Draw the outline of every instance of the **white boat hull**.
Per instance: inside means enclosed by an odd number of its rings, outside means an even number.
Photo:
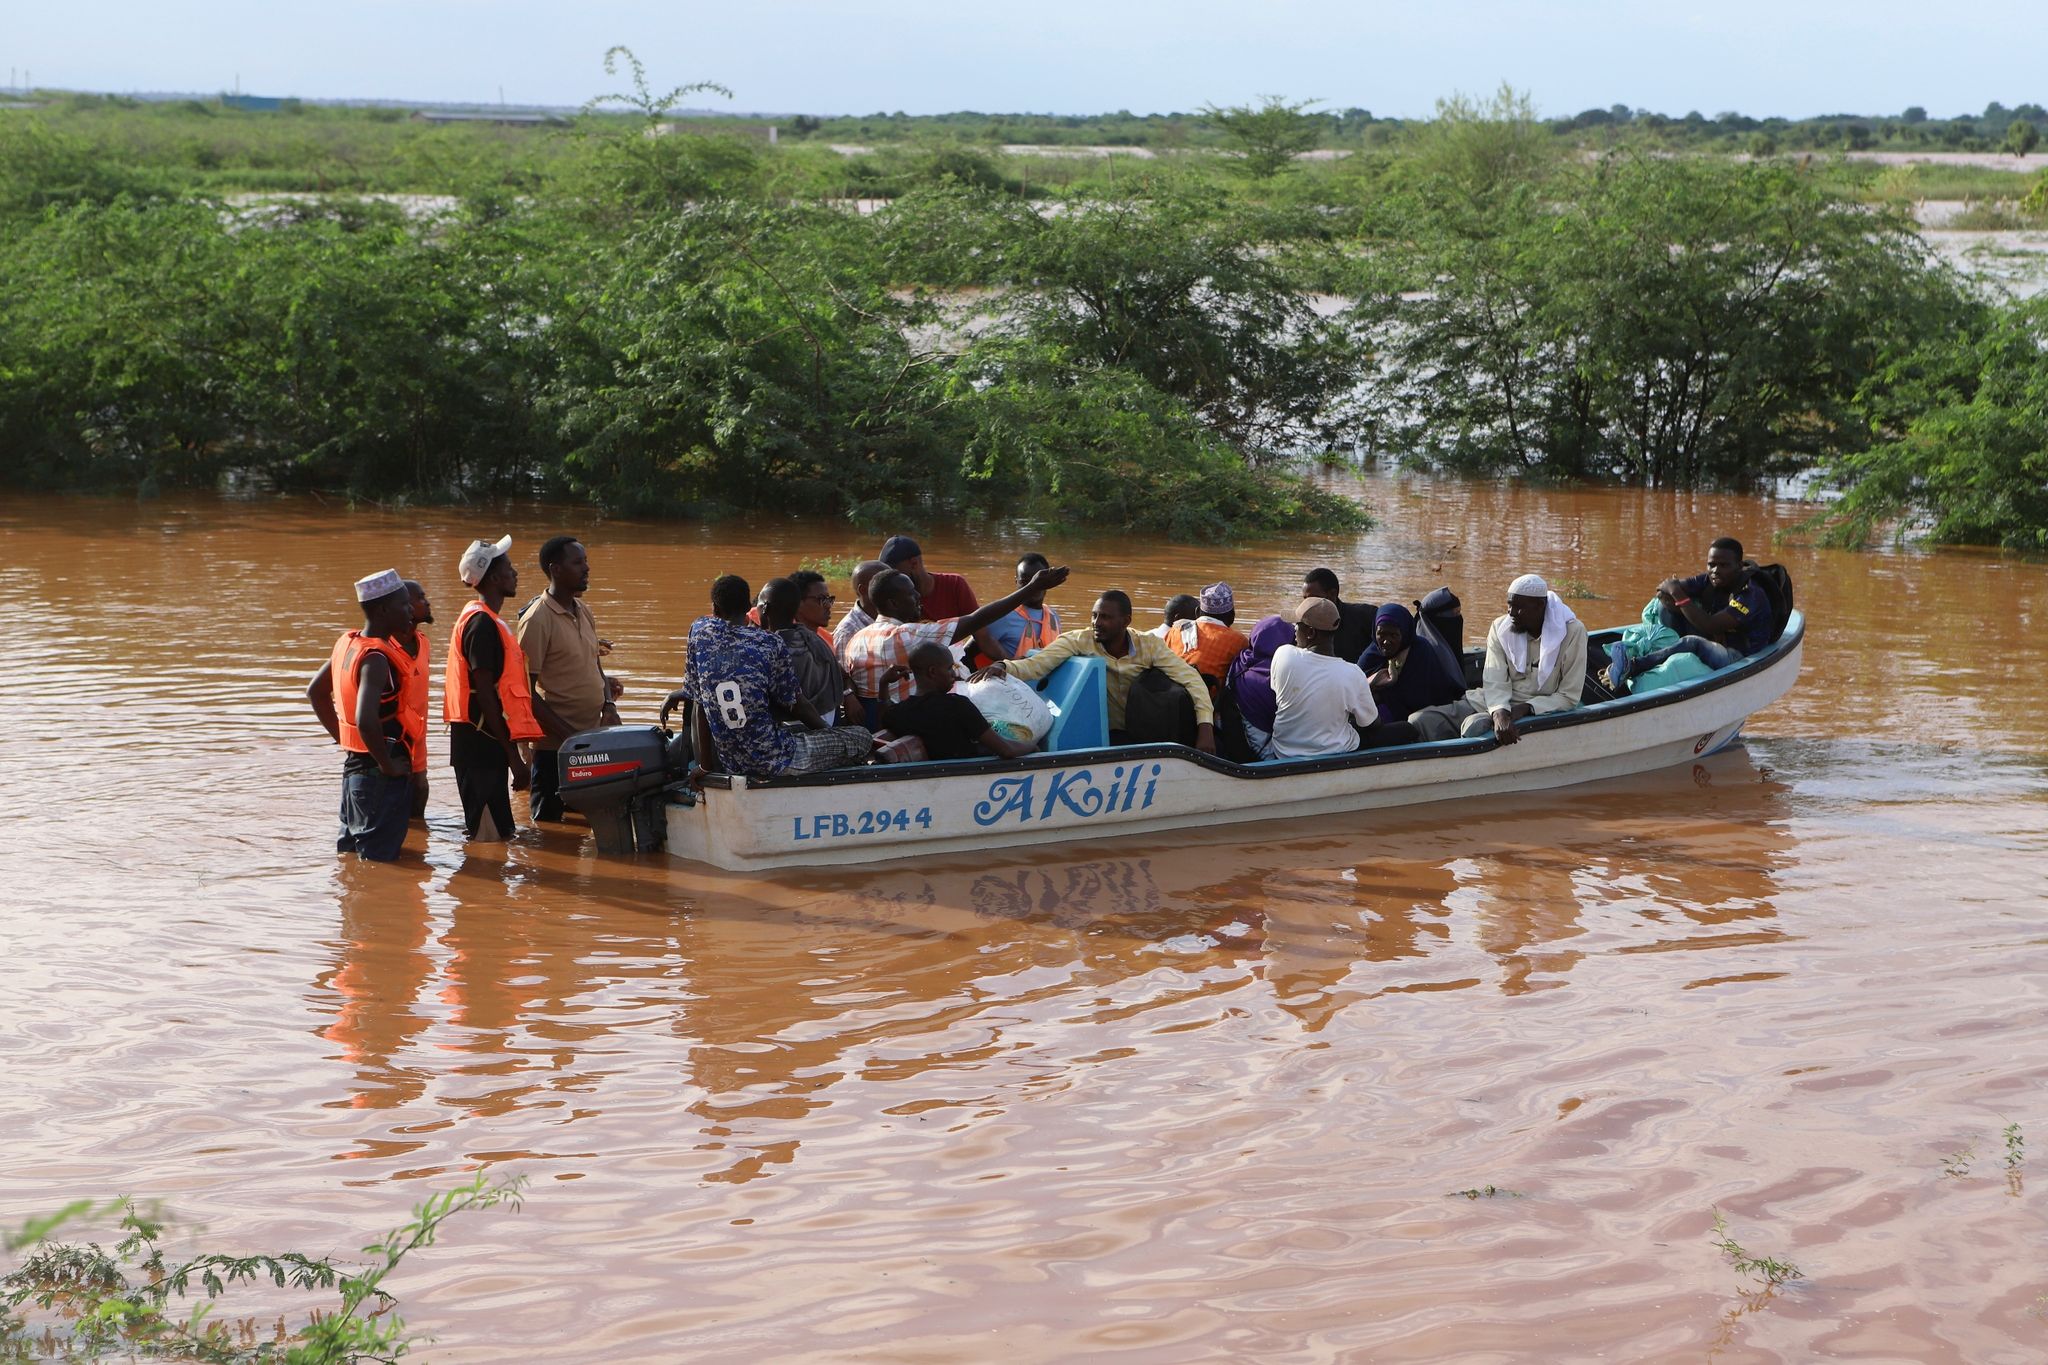
[[[1175,745],[1038,755],[1016,762],[868,768],[793,780],[753,783],[737,776],[667,808],[667,849],[673,856],[729,870],[832,866],[1400,806],[1567,786],[1689,762],[1731,743],[1747,717],[1789,691],[1799,667],[1804,625],[1796,615],[1784,638],[1765,655],[1669,692],[1586,708],[1553,721],[1529,722],[1520,742],[1504,746],[1488,738],[1408,747],[1295,764],[1239,766],[1212,760]]]

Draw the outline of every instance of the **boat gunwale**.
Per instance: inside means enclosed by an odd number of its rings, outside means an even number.
[[[1231,778],[1257,780],[1427,760],[1461,758],[1487,753],[1504,746],[1489,734],[1314,757],[1243,764],[1174,742],[1033,753],[1016,759],[982,758],[902,764],[876,764],[784,777],[745,777],[745,790],[782,790],[868,784],[972,774],[1003,774],[1102,762],[1174,758]],[[1646,694],[1575,707],[1570,711],[1526,718],[1516,725],[1521,736],[1574,728],[1675,705],[1761,675],[1782,662],[1804,641],[1805,613],[1795,610],[1783,633],[1763,651],[1697,679]],[[705,773],[704,787],[731,791],[731,774]],[[1622,626],[1588,633],[1589,652],[1596,637],[1618,637]]]

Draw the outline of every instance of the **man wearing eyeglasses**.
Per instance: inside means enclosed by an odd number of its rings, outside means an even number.
[[[847,695],[848,681],[834,653],[828,628],[834,599],[824,578],[811,570],[798,570],[787,578],[772,580],[761,589],[760,606],[762,626],[781,638],[791,653],[800,689],[829,727],[836,724],[841,713],[850,715],[849,723],[860,724],[864,718],[857,700]],[[842,710],[851,705],[851,713]]]

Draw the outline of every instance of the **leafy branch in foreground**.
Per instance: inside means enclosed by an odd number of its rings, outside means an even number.
[[[1723,1214],[1716,1208],[1713,1221],[1714,1237],[1710,1239],[1728,1258],[1738,1273],[1755,1276],[1763,1280],[1768,1289],[1801,1277],[1801,1271],[1795,1264],[1770,1257],[1755,1257],[1733,1238]]]
[[[5,1240],[9,1250],[34,1247],[19,1267],[0,1278],[0,1357],[90,1360],[113,1356],[174,1358],[232,1365],[335,1365],[399,1359],[413,1344],[383,1283],[410,1253],[434,1243],[444,1222],[460,1212],[503,1205],[518,1209],[523,1176],[493,1183],[481,1172],[467,1184],[436,1194],[416,1207],[412,1219],[363,1249],[368,1264],[354,1266],[295,1252],[239,1256],[210,1252],[173,1265],[157,1242],[165,1227],[154,1206],[144,1209],[131,1200],[76,1201],[51,1216],[32,1220]],[[251,1321],[215,1321],[214,1301],[235,1285],[266,1280],[280,1289],[333,1292],[336,1304],[307,1310],[304,1324],[287,1335],[280,1320],[276,1340],[260,1341]],[[94,1241],[81,1245],[46,1242],[66,1222],[117,1215],[122,1236],[110,1254]],[[30,1305],[55,1316],[33,1321],[21,1311]]]

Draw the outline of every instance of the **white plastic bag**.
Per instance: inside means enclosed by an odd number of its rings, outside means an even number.
[[[970,700],[999,735],[1014,741],[1038,741],[1049,732],[1054,718],[1050,707],[1035,689],[1023,681],[1007,676],[957,684],[954,691]]]

